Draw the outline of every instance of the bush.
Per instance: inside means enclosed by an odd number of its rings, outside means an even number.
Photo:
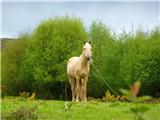
[[[118,101],[127,101],[127,97],[123,95],[121,96],[117,95],[119,96],[112,95],[109,91],[108,89],[105,93],[105,95],[102,99],[102,101],[111,101],[109,102]]]
[[[38,118],[38,116],[36,114],[34,109],[24,108],[25,107],[21,107],[16,110],[9,113],[10,114],[4,117],[3,115],[2,117],[3,119],[8,120],[37,120]]]
[[[19,100],[34,100],[36,95],[35,93],[29,94],[31,93],[27,92],[23,91],[25,92],[20,92],[19,95]]]

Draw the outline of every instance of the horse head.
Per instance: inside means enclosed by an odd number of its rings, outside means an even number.
[[[83,53],[83,54],[87,59],[89,61],[91,57],[92,53],[91,50],[92,46],[91,48],[91,42],[90,41],[88,42],[84,42]]]

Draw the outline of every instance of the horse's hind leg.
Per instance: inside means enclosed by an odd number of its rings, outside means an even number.
[[[82,80],[82,82],[83,86],[82,84],[83,88],[82,86],[83,90],[82,89],[83,92],[83,101],[85,101],[86,103],[87,99],[87,84],[88,78],[86,78]]]
[[[83,96],[85,103],[87,100],[87,81],[84,81],[84,94],[83,95],[85,96]]]
[[[86,94],[86,83],[85,79],[81,79],[81,100],[83,101],[87,101]]]
[[[80,99],[79,97],[80,101],[82,101],[84,100],[84,87],[83,82],[84,84],[83,80],[84,81],[83,77],[81,80],[80,78],[80,85],[79,83],[80,90],[79,95],[80,93]]]
[[[75,101],[76,95],[76,81],[73,77],[72,82],[73,80],[72,84],[73,88],[72,87],[73,91],[72,94],[73,98],[72,96],[72,101]]]

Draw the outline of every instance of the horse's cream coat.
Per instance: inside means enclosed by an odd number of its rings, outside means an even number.
[[[86,95],[87,91],[87,85],[89,70],[89,59],[91,56],[91,47],[90,43],[87,42],[86,44],[85,42],[84,49],[81,56],[79,57],[73,57],[68,60],[67,68],[67,72],[69,80],[71,86],[72,94],[72,101],[75,101],[76,98],[76,101],[82,100],[87,101]]]

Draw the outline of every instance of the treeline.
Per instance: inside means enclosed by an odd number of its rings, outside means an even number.
[[[120,94],[119,89],[122,88],[127,88],[133,83],[138,80],[141,81],[142,85],[141,94],[146,95],[150,95],[154,97],[160,97],[160,27],[158,26],[147,33],[141,30],[137,30],[137,32],[131,33],[122,32],[124,33],[117,35],[113,34],[107,26],[101,22],[93,22],[88,30],[86,30],[82,20],[79,18],[64,16],[66,17],[57,17],[42,21],[31,34],[23,34],[19,36],[17,40],[13,40],[5,43],[5,45],[2,49],[2,55],[1,59],[2,67],[2,75],[1,88],[2,96],[11,95],[19,95],[20,92],[27,91],[31,93],[35,92],[38,98],[51,99],[71,99],[70,88],[66,72],[67,60],[73,56],[79,56],[82,52],[83,42],[90,39],[92,43],[93,59],[94,63],[103,77],[112,87],[116,92]],[[101,78],[96,72],[91,64],[91,69],[88,84],[88,96],[97,97],[102,97],[107,89],[109,89]]]

